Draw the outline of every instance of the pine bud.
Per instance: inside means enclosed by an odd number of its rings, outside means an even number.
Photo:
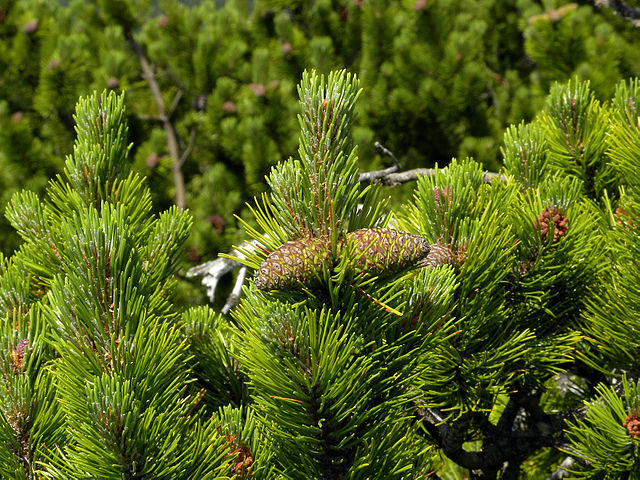
[[[38,20],[34,20],[24,24],[22,28],[22,32],[26,34],[32,34],[34,33],[38,30],[39,24]]]
[[[270,290],[274,289],[289,290],[301,283],[307,286],[313,286],[317,280],[328,260],[330,249],[330,241],[325,237],[318,238],[305,238],[287,242],[273,252],[263,261],[255,278],[256,287],[261,290]]]
[[[29,343],[28,339],[22,339],[17,345],[15,351],[11,352],[11,358],[12,364],[16,373],[20,373],[19,372],[22,366],[25,352],[28,349]]]
[[[235,103],[231,101],[225,101],[222,106],[222,110],[227,113],[236,113],[237,111],[237,107]]]
[[[390,229],[361,229],[348,233],[346,242],[348,255],[354,255],[352,266],[356,272],[365,272],[379,276],[389,275],[414,266],[427,257],[430,251],[430,246],[426,239],[421,236]]]
[[[120,84],[119,80],[116,76],[111,76],[107,81],[107,88],[111,90],[113,90],[119,88]]]
[[[558,208],[547,207],[541,214],[537,216],[537,224],[543,240],[546,240],[548,233],[548,227],[549,229],[548,221],[551,220],[554,226],[553,238],[554,242],[560,240],[564,235],[568,229],[568,219],[564,216],[564,212]]]
[[[626,427],[629,435],[634,438],[640,438],[640,419],[637,414],[629,414],[626,418],[623,424],[624,427]]]
[[[248,88],[252,90],[256,97],[262,97],[266,94],[266,90],[267,90],[265,85],[258,83],[252,83],[248,85]]]

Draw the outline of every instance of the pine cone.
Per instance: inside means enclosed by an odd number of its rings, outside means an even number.
[[[436,243],[431,245],[429,254],[420,262],[420,266],[427,266],[434,267],[442,265],[459,265],[463,263],[464,259],[464,249],[460,249],[458,253],[457,253],[450,247],[446,245]]]
[[[373,275],[382,276],[392,274],[416,265],[430,253],[430,246],[426,239],[421,236],[389,229],[381,229],[360,229],[347,234],[346,244],[348,254],[355,254],[352,265],[356,272],[367,272]]]
[[[537,216],[537,224],[541,234],[543,241],[546,241],[548,233],[548,229],[549,225],[547,221],[552,220],[554,227],[554,233],[553,240],[556,241],[560,240],[564,235],[568,229],[568,219],[564,216],[564,212],[559,208],[546,207],[541,214]]]
[[[634,438],[640,438],[640,419],[637,414],[631,414],[626,417],[623,426],[627,428],[629,435]]]
[[[227,456],[233,456],[237,455],[231,466],[232,472],[235,473],[237,478],[241,477],[244,474],[250,477],[251,475],[251,467],[253,463],[252,454],[248,446],[241,444],[238,446],[236,436],[230,434],[225,436],[225,439],[228,443],[228,451]]]
[[[318,238],[305,238],[287,242],[273,252],[263,261],[255,278],[256,287],[261,290],[270,290],[274,289],[289,290],[301,283],[307,286],[313,286],[329,258],[330,242],[325,236]]]

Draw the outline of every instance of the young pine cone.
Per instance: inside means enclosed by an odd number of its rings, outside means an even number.
[[[378,276],[390,275],[416,265],[430,254],[430,246],[426,239],[421,236],[395,230],[376,228],[370,229],[364,228],[347,234],[346,243],[348,254],[354,256],[351,264],[356,273],[365,272]]]
[[[317,283],[318,278],[327,262],[329,257],[330,245],[329,239],[325,237],[315,238],[310,237],[287,242],[273,252],[263,261],[255,278],[256,287],[261,290],[270,290],[274,289],[283,290],[291,289],[300,283],[310,287]]]
[[[637,414],[632,413],[626,417],[625,422],[624,420],[623,426],[626,427],[629,435],[634,438],[640,438],[640,419]]]
[[[548,234],[549,225],[548,221],[551,219],[554,226],[553,238],[554,242],[560,240],[564,235],[568,229],[568,220],[561,209],[548,207],[537,217],[537,225],[540,231],[543,241],[546,241]]]

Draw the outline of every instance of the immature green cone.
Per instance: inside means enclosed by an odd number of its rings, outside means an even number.
[[[378,228],[372,229],[364,228],[348,233],[346,243],[348,254],[354,256],[351,264],[356,273],[365,272],[378,276],[393,274],[416,265],[422,260],[427,257],[430,251],[430,246],[426,239],[421,236],[395,230]]]
[[[273,252],[263,261],[255,278],[256,287],[261,290],[270,290],[274,289],[283,290],[291,289],[300,284],[310,287],[317,283],[323,267],[327,262],[330,250],[330,241],[325,237],[318,238],[304,238],[287,242]]]

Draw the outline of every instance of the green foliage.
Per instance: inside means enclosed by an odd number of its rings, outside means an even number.
[[[353,125],[353,141],[361,146],[359,163],[367,169],[380,167],[383,161],[372,146],[377,139],[391,149],[407,168],[447,164],[451,158],[472,156],[493,171],[499,169],[499,145],[505,125],[531,119],[542,106],[548,87],[554,80],[590,79],[598,98],[610,98],[617,80],[638,71],[636,35],[620,19],[586,5],[486,0],[437,2],[392,1],[252,2],[102,0],[59,2],[27,0],[4,2],[0,9],[0,149],[1,181],[3,205],[22,187],[42,193],[48,180],[60,170],[60,158],[73,152],[73,105],[78,97],[94,90],[126,91],[135,172],[148,175],[155,207],[159,211],[177,201],[184,182],[185,203],[194,215],[193,234],[188,241],[191,261],[227,250],[240,238],[234,213],[250,220],[250,211],[241,209],[246,198],[265,192],[264,175],[284,158],[295,155],[298,106],[295,86],[306,67],[327,75],[331,69],[347,68],[358,74],[364,90]],[[0,245],[7,254],[19,245],[16,236],[4,236]],[[169,133],[163,119],[169,119],[174,134]],[[158,90],[151,84],[147,72],[151,71]]]
[[[347,142],[338,126],[350,123],[350,108],[332,114],[328,93],[338,84],[346,101],[355,100],[356,80],[340,72],[324,80],[314,73],[304,74],[300,90],[303,119],[311,119],[316,128],[301,120],[300,158],[274,168],[269,180],[273,190],[252,208],[258,227],[245,226],[258,245],[245,248],[243,263],[257,271],[232,319],[238,328],[238,362],[249,383],[250,407],[265,450],[279,454],[261,458],[284,478],[425,478],[434,470],[443,478],[456,478],[459,466],[480,478],[549,476],[563,461],[559,447],[575,459],[571,471],[589,478],[615,478],[637,471],[637,391],[625,391],[626,411],[618,392],[599,380],[616,383],[616,371],[637,371],[637,251],[635,176],[620,173],[634,170],[638,116],[634,106],[638,80],[620,84],[612,104],[595,102],[588,82],[572,81],[552,87],[545,110],[535,121],[508,128],[503,149],[505,167],[500,175],[488,176],[474,159],[457,160],[418,179],[413,199],[380,229],[367,214],[357,227],[348,220],[354,210],[330,208],[337,192],[345,195],[343,206],[360,196],[365,207],[374,190],[338,189],[340,172],[353,179],[358,173],[349,161],[355,154],[340,147]],[[405,264],[387,256],[394,247],[392,239],[425,241],[427,253]],[[326,147],[321,161],[309,162],[308,146],[320,147],[333,140],[340,148]],[[327,182],[323,195],[313,194],[317,179]],[[307,185],[308,191],[298,193],[290,185]],[[589,401],[586,410],[579,408],[580,401]],[[623,324],[625,338],[618,342]]]
[[[613,18],[596,15],[590,6],[497,2],[295,2],[258,1],[250,11],[242,1],[186,7],[179,2],[75,1],[64,7],[33,0],[7,3],[0,12],[0,47],[9,52],[0,65],[0,157],[8,204],[6,217],[23,241],[12,256],[0,258],[0,310],[4,316],[0,388],[0,474],[7,478],[94,478],[412,479],[433,477],[526,478],[553,472],[568,454],[575,460],[571,474],[589,478],[633,477],[638,467],[638,280],[640,245],[638,79],[612,86],[619,76],[638,69],[632,43]],[[224,248],[238,238],[233,211],[255,244],[244,249],[244,264],[257,271],[230,320],[202,306],[179,313],[172,297],[193,217],[173,204],[183,176],[196,222],[192,255]],[[406,166],[446,165],[419,179],[412,199],[393,214],[379,187],[359,184],[359,165],[380,165],[368,145],[381,139]],[[80,100],[74,117],[68,108],[80,93],[107,85],[110,90],[127,89],[128,119],[123,97],[105,93]],[[489,179],[483,167],[497,168],[498,139],[506,123],[523,120],[504,134],[503,170]],[[15,191],[30,174],[30,165],[39,165],[30,185],[46,192]],[[245,194],[259,198],[241,211]],[[328,72],[348,65],[357,74]],[[127,118],[135,143],[127,144]],[[148,170],[150,190],[139,173]]]
[[[81,99],[76,110],[77,138],[73,153],[67,159],[65,172],[49,184],[45,202],[29,191],[14,193],[6,215],[25,242],[2,266],[4,345],[0,425],[3,452],[0,467],[3,478],[140,478],[227,478],[234,455],[218,430],[219,424],[204,416],[190,387],[194,377],[184,331],[175,324],[177,317],[171,299],[176,268],[191,224],[190,215],[174,207],[156,217],[152,213],[149,191],[137,175],[128,172],[124,97],[106,93]]]
[[[599,400],[586,403],[586,413],[584,421],[580,420],[570,424],[567,434],[572,446],[572,454],[588,462],[588,467],[578,468],[575,473],[577,478],[618,478],[626,474],[628,479],[637,479],[640,471],[640,467],[638,455],[638,438],[636,434],[632,435],[632,422],[638,419],[638,407],[640,403],[640,391],[638,383],[629,384],[625,376],[622,381],[624,401],[614,389],[599,385],[596,390]]]

